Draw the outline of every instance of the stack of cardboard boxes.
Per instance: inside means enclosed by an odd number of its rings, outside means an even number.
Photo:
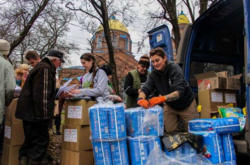
[[[93,165],[94,163],[93,153],[92,148],[92,144],[90,138],[90,132],[89,121],[88,108],[95,104],[96,103],[95,101],[79,100],[66,100],[66,104],[65,105],[66,109],[65,114],[65,124],[63,127],[62,151],[62,165]]]
[[[219,72],[210,71],[205,73],[195,75],[196,78],[198,83],[198,104],[201,105],[201,118],[206,118],[219,117],[218,108],[218,106],[224,106],[228,104],[233,104],[234,107],[238,106],[237,105],[236,93],[240,88],[240,80],[241,74],[229,77],[227,71]]]
[[[23,125],[22,120],[15,118],[16,107],[17,105],[18,99],[14,99],[11,104],[7,107],[6,114],[5,126],[4,141],[3,152],[2,161],[2,165],[18,165],[19,150],[24,141],[24,136]]]

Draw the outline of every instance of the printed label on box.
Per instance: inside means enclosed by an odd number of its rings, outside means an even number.
[[[214,102],[223,102],[223,98],[222,93],[218,92],[211,92],[211,101]]]
[[[225,102],[228,103],[236,103],[236,98],[235,94],[225,94]]]
[[[11,127],[10,127],[6,125],[5,126],[5,130],[4,135],[6,138],[11,139]]]
[[[65,129],[64,132],[64,141],[67,142],[77,142],[77,129]]]
[[[82,117],[82,106],[68,106],[68,118],[81,119]]]

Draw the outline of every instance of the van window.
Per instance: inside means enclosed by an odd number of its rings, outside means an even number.
[[[234,67],[232,65],[228,65],[213,63],[197,62],[192,62],[190,66],[190,80],[189,82],[191,87],[196,88],[197,88],[197,81],[194,75],[207,72],[210,71],[220,72],[221,71],[228,71],[228,76],[233,76],[234,74]]]

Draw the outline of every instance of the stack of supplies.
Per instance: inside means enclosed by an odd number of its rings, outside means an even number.
[[[100,103],[93,106],[89,108],[90,127],[91,131],[91,138],[92,142],[95,161],[95,165],[129,165],[128,152],[127,148],[126,133],[126,126],[125,119],[124,104],[114,104],[110,102],[105,103]]]
[[[91,142],[89,138],[90,136],[90,131],[88,113],[88,108],[95,104],[97,102],[93,101],[90,101],[82,99],[67,99],[65,105],[66,109],[65,114],[65,125],[63,126],[62,151],[62,165],[93,165],[94,163],[93,153],[92,148]]]
[[[225,162],[229,162],[233,164],[236,164],[236,159],[233,141],[231,133],[236,133],[240,131],[240,125],[238,119],[234,117],[229,117],[231,118],[208,119],[196,119],[189,121],[189,132],[195,134],[204,136],[203,137],[203,143],[202,152],[205,157],[211,162],[214,164],[222,163]]]
[[[147,161],[147,159],[151,151],[157,146],[161,149],[162,147],[161,142],[159,136],[163,136],[164,129],[164,125],[163,110],[160,106],[157,105],[148,109],[144,109],[140,107],[138,108],[132,108],[125,110],[126,122],[127,133],[128,137],[127,138],[129,146],[130,159],[130,163],[133,165],[145,165]]]

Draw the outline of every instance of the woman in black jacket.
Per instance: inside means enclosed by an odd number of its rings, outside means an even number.
[[[149,108],[149,106],[153,107],[152,106],[163,103],[164,105],[164,122],[165,128],[167,132],[176,131],[180,131],[180,127],[179,124],[181,119],[185,131],[189,130],[188,129],[188,121],[194,118],[198,118],[198,114],[196,108],[196,102],[194,98],[194,95],[189,85],[185,80],[180,67],[176,64],[167,60],[167,56],[162,48],[158,47],[150,51],[150,57],[153,64],[154,68],[143,87],[138,97],[138,105],[139,105],[145,108]],[[160,96],[154,97],[148,101],[146,99],[155,89],[159,92]]]

